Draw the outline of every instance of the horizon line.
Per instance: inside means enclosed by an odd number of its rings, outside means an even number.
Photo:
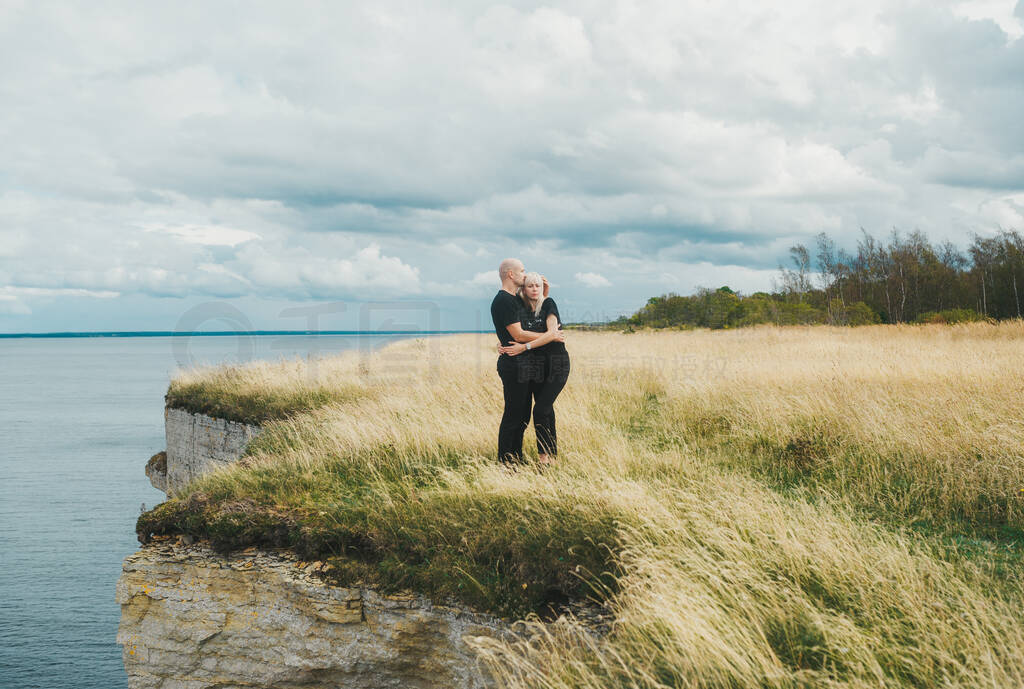
[[[490,330],[325,330],[235,330],[231,331],[65,331],[41,332],[0,333],[0,338],[41,337],[146,337],[169,336],[217,336],[240,335],[392,335],[435,334],[482,333],[493,332]]]

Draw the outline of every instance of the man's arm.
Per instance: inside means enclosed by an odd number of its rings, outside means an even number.
[[[524,330],[519,322],[515,322],[508,325],[507,328],[514,341],[522,343],[531,342],[541,337],[543,333],[537,333],[530,331]]]
[[[565,342],[565,331],[559,329],[557,317],[553,314],[549,314],[546,324],[548,330],[543,333],[534,333],[530,331],[523,331],[528,334],[536,336],[530,342],[530,350],[541,347],[553,341]],[[499,347],[499,351],[514,356],[526,351],[524,342],[517,342],[505,347]],[[513,326],[509,326],[510,332]]]

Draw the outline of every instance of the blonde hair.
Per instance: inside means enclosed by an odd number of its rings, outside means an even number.
[[[539,316],[544,299],[543,292],[543,279],[539,273],[535,272],[528,272],[525,276],[522,286],[517,289],[517,294],[529,309],[533,311],[534,316]],[[536,304],[531,304],[525,293],[525,287],[534,282],[542,287],[542,295],[537,299]]]

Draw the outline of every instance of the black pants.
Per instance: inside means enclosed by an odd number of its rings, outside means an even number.
[[[530,390],[533,400],[533,417],[539,454],[557,455],[557,439],[554,406],[555,400],[566,384],[570,369],[569,354],[563,350],[546,355],[538,351],[535,355],[543,360],[542,379],[531,381]]]
[[[498,460],[507,463],[519,463],[523,462],[522,451],[523,435],[529,423],[531,412],[531,383],[528,363],[524,357],[503,355],[497,360],[497,371],[502,382],[504,397],[504,410],[499,429],[498,440]]]

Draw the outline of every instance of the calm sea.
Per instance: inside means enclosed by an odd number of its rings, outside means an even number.
[[[374,348],[409,335],[278,335],[274,336],[0,338],[0,687],[7,689],[115,689],[128,686],[119,648],[115,641],[120,611],[113,594],[123,558],[139,548],[133,527],[143,505],[150,509],[166,497],[150,485],[143,468],[150,455],[164,449],[163,397],[174,369],[191,364],[314,356],[351,349]]]

